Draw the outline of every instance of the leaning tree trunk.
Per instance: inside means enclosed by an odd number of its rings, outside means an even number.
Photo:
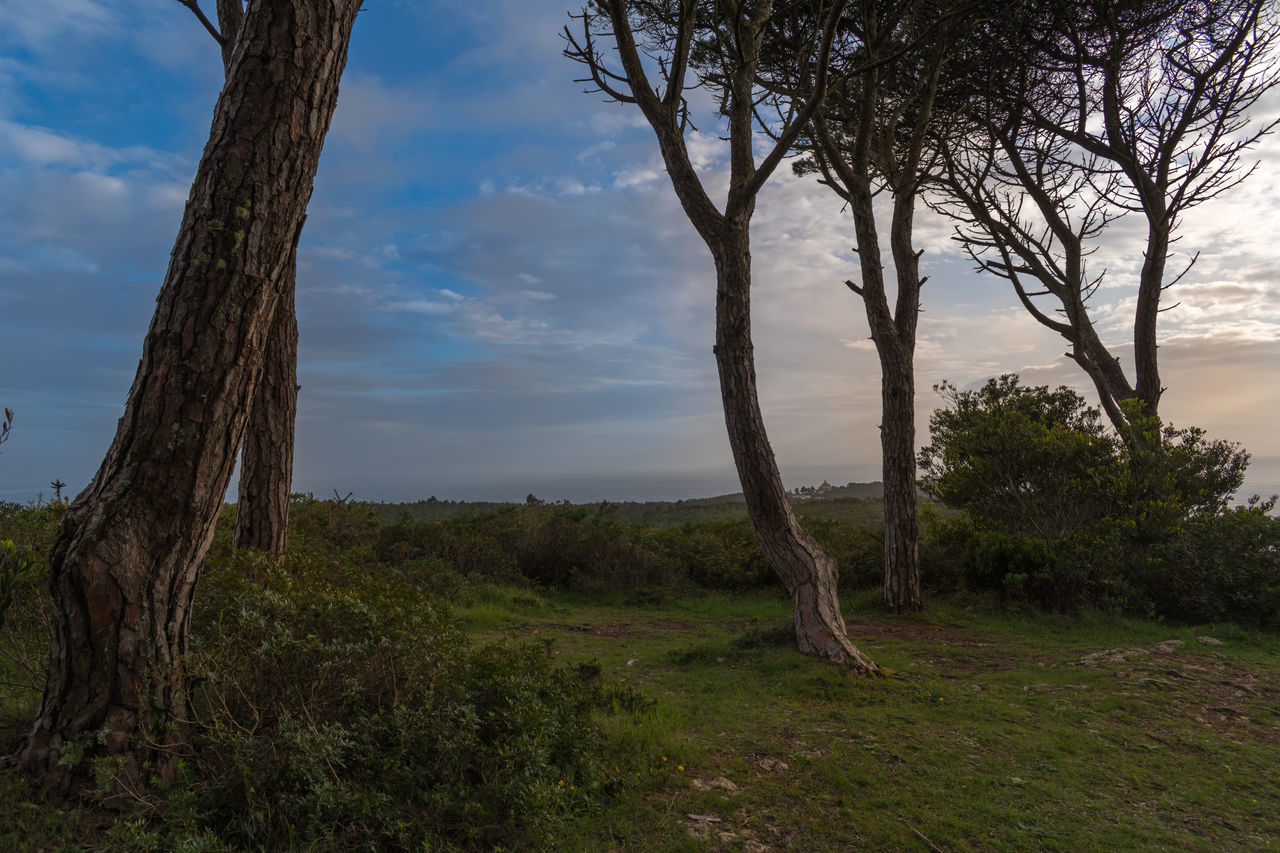
[[[266,344],[264,369],[252,402],[240,455],[240,472],[233,549],[249,548],[280,554],[286,548],[294,449],[294,434],[298,389],[296,378],[298,333],[294,303],[296,268],[296,253],[291,253],[284,274],[283,288]]]
[[[874,675],[881,672],[876,664],[857,649],[849,639],[837,596],[838,573],[835,559],[802,529],[788,501],[759,407],[750,324],[750,270],[749,221],[726,220],[713,250],[717,272],[716,357],[728,436],[749,513],[765,557],[782,580],[793,600],[797,643],[802,652],[849,664],[863,674]]]
[[[49,671],[41,706],[17,761],[56,794],[70,791],[92,763],[114,774],[113,792],[124,795],[154,774],[171,777],[185,739],[188,714],[183,665],[196,574],[210,542],[253,397],[287,265],[298,240],[360,0],[261,0],[250,4],[185,211],[123,418],[105,459],[88,488],[77,497],[60,526],[50,559],[54,622]]]

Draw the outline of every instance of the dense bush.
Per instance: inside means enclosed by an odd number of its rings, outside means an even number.
[[[1183,530],[1155,548],[1152,557],[1143,565],[1138,581],[1158,612],[1183,621],[1229,621],[1280,627],[1280,519],[1270,515],[1276,503],[1274,498],[1265,502],[1251,501],[1249,505],[1216,514],[1206,514],[1190,519]]]
[[[345,573],[306,557],[241,554],[205,574],[192,625],[192,679],[200,739],[180,789],[169,803],[170,818],[240,849],[387,849],[537,847],[547,844],[559,819],[602,795],[606,786],[600,758],[601,739],[592,715],[611,705],[610,697],[589,674],[553,668],[543,649],[510,645],[471,648],[455,628],[444,605],[415,584],[380,578],[356,567]]]
[[[938,390],[952,403],[931,417],[931,443],[920,452],[924,488],[935,498],[966,513],[964,518],[934,525],[927,581],[936,587],[961,586],[1052,609],[1101,606],[1189,621],[1232,620],[1263,624],[1276,620],[1274,589],[1280,585],[1280,562],[1269,505],[1227,511],[1229,499],[1242,482],[1249,455],[1230,442],[1208,440],[1201,429],[1179,429],[1133,414],[1127,441],[1104,430],[1100,414],[1071,389],[1021,386],[1016,376],[1005,375],[969,392],[944,383]]]

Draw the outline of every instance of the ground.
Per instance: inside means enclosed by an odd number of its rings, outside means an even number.
[[[1273,772],[1280,763],[1280,638],[1211,626],[1176,628],[1103,616],[1081,618],[976,616],[961,605],[934,607],[910,618],[878,614],[872,606],[849,610],[850,634],[889,674],[871,681],[792,651],[785,601],[705,597],[648,608],[608,607],[557,600],[463,613],[481,634],[532,639],[565,664],[598,662],[604,675],[635,687],[658,703],[648,715],[622,716],[609,723],[622,744],[633,740],[661,754],[639,770],[638,797],[582,824],[582,837],[565,840],[566,849],[709,850],[1167,850],[1280,849],[1280,795]]]

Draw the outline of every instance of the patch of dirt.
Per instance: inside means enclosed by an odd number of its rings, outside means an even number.
[[[972,628],[924,623],[912,620],[896,620],[883,622],[849,623],[849,635],[855,645],[885,640],[915,646],[910,651],[913,659],[936,667],[943,678],[963,678],[978,674],[991,674],[1025,666],[1028,662],[1045,665],[1051,658],[1040,653],[1032,653],[1027,647],[1011,643],[996,635]]]
[[[546,626],[550,630],[556,630],[593,636],[612,637],[650,637],[663,632],[680,631],[691,631],[699,627],[699,623],[693,621],[669,619],[656,619],[637,622],[612,622],[597,624],[582,624]]]
[[[1071,664],[1113,675],[1122,687],[1118,694],[1151,708],[1152,712],[1168,717],[1188,718],[1221,734],[1234,735],[1247,726],[1249,739],[1280,743],[1280,729],[1271,720],[1280,709],[1280,678],[1270,673],[1258,673],[1231,662],[1226,654],[1220,652],[1190,656],[1178,653],[1186,644],[1176,640],[1158,642],[1150,648],[1105,649],[1084,656]],[[1215,647],[1224,644],[1218,641],[1208,645]]]

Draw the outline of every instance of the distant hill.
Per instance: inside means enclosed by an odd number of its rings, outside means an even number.
[[[798,499],[865,498],[883,498],[883,484],[879,481],[865,483],[851,482],[843,486],[813,487],[801,487],[801,494],[797,495],[795,489],[787,494],[795,503]],[[688,505],[700,505],[722,503],[745,503],[745,498],[741,492],[711,497],[686,500],[681,503]]]
[[[674,527],[692,523],[746,521],[747,515],[743,494],[737,493],[689,500],[636,502],[631,501],[573,504],[561,503],[554,506],[601,514],[612,521],[658,527]],[[844,486],[812,487],[788,494],[799,516],[856,524],[882,524],[881,483],[850,483]],[[385,520],[393,521],[406,516],[415,521],[437,521],[476,515],[490,515],[527,505],[523,503],[477,502],[432,499],[408,503],[368,503]]]

